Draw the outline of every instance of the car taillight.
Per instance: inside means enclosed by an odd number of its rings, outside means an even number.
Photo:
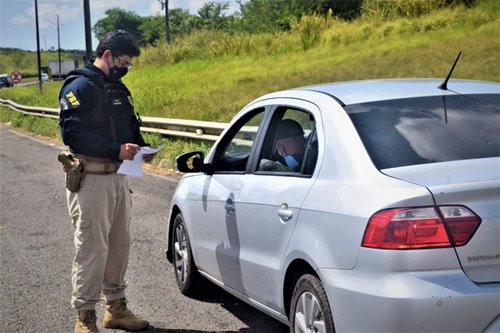
[[[471,238],[481,222],[480,218],[464,206],[442,206],[436,207],[399,208],[380,211],[373,215],[370,219],[363,239],[362,246],[366,247],[384,249],[413,249],[458,246],[464,246]]]

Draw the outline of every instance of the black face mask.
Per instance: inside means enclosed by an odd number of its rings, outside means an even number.
[[[118,81],[128,73],[128,69],[127,67],[119,68],[115,66],[116,67],[109,68],[109,72],[108,76],[110,80],[114,81]]]

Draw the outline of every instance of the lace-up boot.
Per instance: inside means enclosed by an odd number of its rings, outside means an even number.
[[[126,298],[120,298],[120,299],[108,301],[106,305],[106,310],[104,318],[103,324],[105,328],[119,328],[128,330],[133,331],[138,331],[146,329],[149,325],[148,321],[139,318],[131,311],[127,307],[127,302]]]
[[[79,310],[78,312],[77,319],[74,331],[74,333],[99,333],[98,329],[96,325],[96,311],[94,310]]]

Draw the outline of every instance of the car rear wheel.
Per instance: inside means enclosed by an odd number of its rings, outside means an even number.
[[[184,295],[193,296],[198,290],[198,282],[201,277],[198,272],[193,257],[189,237],[186,228],[183,216],[179,213],[175,217],[173,225],[172,246],[173,260],[175,273],[177,284],[180,290]]]
[[[326,294],[321,282],[317,277],[309,274],[304,274],[298,281],[295,286],[292,298],[290,316],[290,333],[310,333],[314,332],[333,333],[335,332],[330,308]]]

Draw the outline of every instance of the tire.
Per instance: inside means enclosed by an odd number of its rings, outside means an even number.
[[[182,294],[189,296],[194,296],[198,293],[201,277],[196,266],[193,258],[191,246],[184,219],[181,213],[178,213],[174,219],[172,236],[171,249],[173,256],[174,273],[178,287]]]
[[[291,302],[290,313],[290,333],[310,333],[314,332],[335,333],[331,311],[325,291],[320,280],[316,277],[309,274],[304,274],[297,282],[294,289]]]

